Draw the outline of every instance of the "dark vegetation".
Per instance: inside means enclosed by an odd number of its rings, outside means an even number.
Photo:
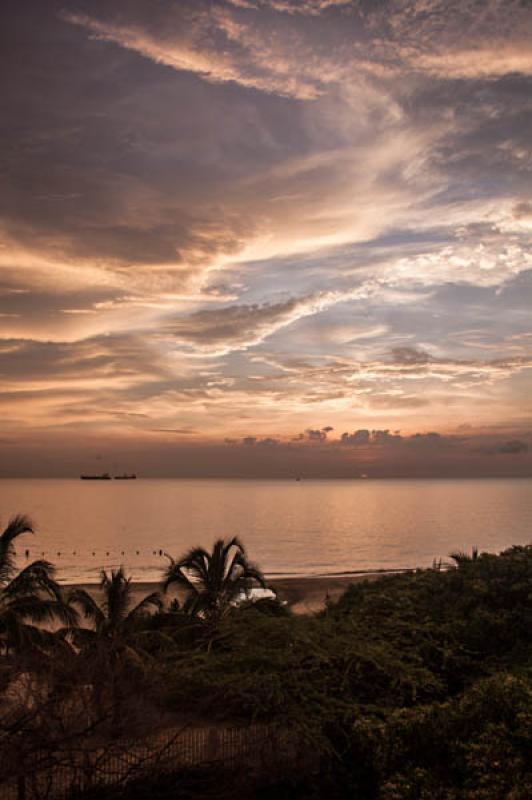
[[[532,796],[532,546],[511,548],[500,555],[455,553],[451,569],[430,569],[351,585],[341,598],[314,616],[294,616],[276,599],[234,605],[240,591],[264,580],[259,570],[249,563],[239,540],[217,543],[211,553],[197,548],[169,565],[163,588],[176,584],[185,592],[180,601],[151,596],[132,609],[129,583],[121,571],[102,578],[103,599],[100,604],[77,590],[64,599],[49,564],[31,565],[17,588],[11,546],[17,535],[32,526],[20,517],[0,541],[0,617],[1,677],[4,687],[18,674],[30,675],[39,688],[39,701],[22,715],[0,714],[0,756],[7,765],[14,750],[28,765],[45,740],[49,751],[67,741],[111,741],[124,732],[146,735],[171,719],[172,724],[232,723],[243,727],[251,722],[275,725],[281,744],[286,736],[302,755],[297,768],[252,773],[247,764],[198,766],[172,774],[154,774],[115,789],[94,790],[87,798],[196,797],[358,798],[365,800],[524,800]],[[33,624],[56,616],[57,632],[44,634]]]

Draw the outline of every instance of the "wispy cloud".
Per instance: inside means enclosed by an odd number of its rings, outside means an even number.
[[[246,349],[261,343],[273,334],[299,320],[316,314],[338,303],[353,300],[366,299],[379,288],[373,283],[368,283],[346,291],[336,291],[324,292],[275,304],[231,306],[217,310],[196,312],[194,315],[169,323],[167,328],[175,337],[176,341],[194,345],[200,352],[205,351],[210,355],[225,355],[234,350]]]
[[[444,0],[365,2],[337,0],[185,0],[179,3],[73,1],[57,16],[48,5],[31,1],[32,13],[8,15],[4,56],[11,80],[4,86],[0,165],[4,178],[0,206],[0,409],[10,433],[67,431],[74,435],[205,441],[254,439],[264,445],[232,448],[268,460],[295,447],[348,454],[358,448],[329,446],[345,432],[400,430],[402,439],[435,430],[443,437],[472,420],[497,432],[466,457],[494,463],[525,463],[530,454],[501,451],[523,440],[530,413],[532,262],[530,254],[532,156],[528,134],[531,10],[519,0],[466,3]],[[15,42],[28,41],[24,70]]]
[[[510,46],[503,41],[496,46],[484,49],[461,50],[441,53],[422,53],[412,61],[413,66],[419,69],[434,73],[438,76],[451,79],[471,79],[494,78],[512,74],[532,75],[532,58],[528,41],[524,41]]]
[[[319,93],[319,81],[298,77],[293,71],[294,64],[293,59],[265,45],[263,38],[252,30],[232,19],[221,10],[215,9],[211,17],[193,17],[183,21],[183,25],[175,28],[173,33],[151,33],[142,27],[104,21],[80,13],[66,13],[64,18],[73,24],[84,27],[101,40],[112,42],[137,53],[155,62],[179,71],[191,72],[208,81],[216,83],[233,82],[244,87],[304,100],[315,99]],[[208,34],[213,31],[243,48],[249,58],[244,59],[217,44],[215,35],[209,43]]]

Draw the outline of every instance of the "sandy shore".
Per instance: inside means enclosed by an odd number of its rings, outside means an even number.
[[[327,598],[335,600],[341,595],[350,584],[366,580],[376,580],[386,575],[392,574],[396,571],[377,571],[345,575],[331,576],[267,577],[267,582],[277,593],[280,600],[285,600],[293,612],[298,614],[313,613],[322,609]],[[135,602],[139,602],[143,597],[159,588],[158,584],[147,582],[134,583],[133,598]],[[78,587],[87,590],[98,599],[100,594],[98,587],[94,584],[77,584]]]

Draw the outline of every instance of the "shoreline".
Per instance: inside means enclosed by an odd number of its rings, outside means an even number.
[[[329,575],[293,576],[274,577],[266,576],[267,584],[276,590],[279,599],[286,602],[289,608],[296,614],[316,613],[324,608],[327,599],[337,600],[350,584],[357,583],[367,580],[374,581],[392,575],[414,572],[414,569],[390,569],[388,570],[371,570]],[[161,585],[153,581],[132,582],[132,604],[138,603],[143,597],[156,590]],[[83,589],[92,594],[97,598],[100,594],[98,583],[74,582],[62,584],[65,588],[78,588]],[[180,596],[178,592],[170,595],[171,597]]]
[[[267,477],[260,475],[255,476],[243,475],[160,476],[138,476],[135,480],[144,482],[153,481],[253,481],[261,482],[272,481],[299,483],[323,481],[350,481],[362,483],[370,481],[470,481],[497,480],[532,480],[532,473],[514,474],[500,473],[480,475],[442,474],[429,475],[423,474],[401,475],[376,475],[364,477],[357,475],[326,475],[302,476],[299,481],[295,476],[277,475]],[[74,481],[79,482],[81,479],[79,475],[58,475],[52,476],[47,475],[0,475],[0,481],[54,481]],[[113,484],[116,478],[111,478],[108,482]]]

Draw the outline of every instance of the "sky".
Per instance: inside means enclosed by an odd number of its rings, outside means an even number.
[[[145,476],[347,477],[532,475],[532,180],[532,4],[523,0],[14,0],[5,1],[0,29],[0,476],[75,475],[80,471],[133,470]]]

